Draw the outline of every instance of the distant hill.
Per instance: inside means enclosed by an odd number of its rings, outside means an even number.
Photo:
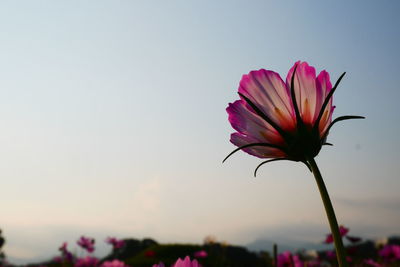
[[[329,250],[332,246],[325,244],[294,240],[287,240],[279,242],[272,241],[267,239],[259,239],[250,243],[245,246],[251,251],[257,252],[262,251],[266,251],[272,253],[274,243],[278,244],[278,253],[285,251],[289,251],[294,252],[302,249],[309,250]]]

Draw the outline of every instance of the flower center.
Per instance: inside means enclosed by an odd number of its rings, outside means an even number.
[[[287,153],[288,157],[292,160],[299,161],[306,161],[311,158],[314,158],[319,152],[321,148],[324,141],[319,135],[318,131],[313,131],[313,125],[307,124],[301,123],[303,124],[299,124],[295,132],[291,136],[290,140],[287,140]]]

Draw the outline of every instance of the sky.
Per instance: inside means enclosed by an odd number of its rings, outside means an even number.
[[[327,139],[334,147],[324,147],[316,159],[331,195],[339,223],[348,226],[353,235],[374,238],[400,233],[399,126],[398,122],[400,22],[398,1],[167,1],[48,1],[1,1],[0,6],[0,173],[1,178],[0,225],[6,239],[5,251],[11,262],[22,263],[55,257],[62,242],[68,241],[73,251],[81,253],[74,242],[82,235],[96,237],[98,255],[104,255],[111,250],[102,242],[108,236],[141,238],[150,237],[160,242],[202,243],[205,236],[213,235],[219,240],[243,246],[258,239],[322,241],[329,228],[314,178],[303,164],[292,162],[279,162],[264,166],[254,179],[253,170],[262,161],[245,153],[237,153],[222,165],[222,159],[235,148],[228,140],[232,131],[225,108],[238,98],[237,88],[243,74],[262,68],[277,71],[284,79],[290,67],[298,60],[306,61],[318,71],[327,70],[334,82],[344,71],[348,72],[334,95],[335,117],[348,114],[365,116],[367,120],[347,121],[334,127]]]

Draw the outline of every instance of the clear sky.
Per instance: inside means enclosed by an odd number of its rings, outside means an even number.
[[[232,129],[228,122],[225,107],[238,98],[237,90],[241,75],[262,68],[278,71],[283,78],[296,60],[306,60],[319,71],[326,68],[334,82],[343,71],[348,72],[334,96],[336,108],[334,115],[365,115],[367,120],[343,122],[333,129],[328,139],[335,147],[324,147],[317,159],[331,195],[340,223],[350,227],[353,234],[371,238],[400,233],[399,98],[400,1],[98,1],[49,1],[1,1],[0,6],[0,225],[7,240],[5,250],[7,255],[22,262],[54,256],[63,241],[73,242],[82,234],[96,237],[99,244],[108,236],[144,238],[149,236],[161,242],[184,242],[201,243],[205,235],[214,235],[220,240],[243,245],[260,238],[287,238],[320,242],[329,228],[316,185],[310,173],[302,164],[287,162],[271,163],[260,170],[257,178],[252,177],[253,170],[261,160],[239,152],[223,165],[221,160],[235,147],[228,141]],[[101,244],[99,253],[106,253],[110,249]]]

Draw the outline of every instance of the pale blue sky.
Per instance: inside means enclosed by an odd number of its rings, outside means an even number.
[[[225,110],[228,103],[234,101],[241,76],[251,70],[263,68],[275,70],[284,77],[296,60],[305,60],[319,70],[326,69],[334,81],[344,71],[348,72],[334,98],[336,109],[334,115],[365,115],[365,121],[344,122],[334,128],[328,139],[336,146],[324,148],[317,159],[332,197],[340,223],[349,226],[353,233],[372,238],[400,232],[400,212],[398,152],[400,148],[398,119],[400,40],[399,1],[389,1],[228,1],[1,1],[0,6],[0,172],[2,179],[0,199],[0,225],[7,239],[6,254],[22,262],[57,254],[57,248],[65,239],[73,243],[82,233],[96,237],[99,243],[109,235],[140,238],[150,236],[162,242],[201,242],[205,235],[212,234],[231,243],[245,244],[259,238],[277,237],[278,229],[297,228],[290,238],[319,242],[329,230],[313,177],[303,165],[289,162],[274,163],[261,169],[256,180],[251,173],[261,160],[239,152],[222,166],[221,161],[234,147],[229,142],[230,128]],[[108,248],[102,246],[99,252],[104,254]]]

